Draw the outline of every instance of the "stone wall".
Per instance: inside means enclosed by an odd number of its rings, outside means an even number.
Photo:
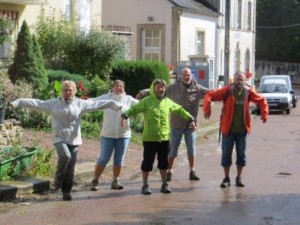
[[[2,148],[4,146],[8,146],[12,145],[12,143],[19,140],[22,136],[22,128],[20,122],[12,119],[10,120],[5,120],[4,123],[0,124],[0,148]]]

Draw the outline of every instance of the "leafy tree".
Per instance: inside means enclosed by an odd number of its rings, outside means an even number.
[[[66,57],[65,51],[71,40],[75,37],[77,32],[79,32],[79,26],[73,21],[68,20],[63,14],[58,14],[53,10],[48,17],[46,15],[44,7],[41,7],[41,12],[38,18],[35,28],[35,32],[37,36],[38,41],[41,46],[41,48],[44,58],[46,67],[50,69],[59,70],[66,70],[65,66],[64,68]]]
[[[120,38],[109,32],[100,31],[99,29],[93,28],[87,33],[80,30],[79,24],[61,15],[57,16],[54,11],[51,16],[45,16],[43,7],[36,26],[36,30],[37,38],[39,42],[47,65],[49,69],[60,70],[66,70],[72,73],[85,75],[89,80],[98,75],[100,79],[106,79],[109,75],[111,71],[113,61],[120,56],[123,49],[121,48],[125,45]]]
[[[65,50],[67,57],[67,68],[70,72],[82,74],[91,75],[92,76],[88,78],[92,78],[96,75],[98,75],[100,79],[106,79],[111,72],[112,66],[113,61],[118,58],[124,44],[121,39],[117,36],[112,34],[111,32],[101,31],[97,29],[91,29],[89,33],[80,32],[70,41],[68,46]]]
[[[286,61],[293,62],[300,62],[300,15],[299,16],[300,5],[298,1],[290,0],[280,1],[282,0],[258,0],[257,3],[257,27],[256,50],[256,58],[266,60]]]

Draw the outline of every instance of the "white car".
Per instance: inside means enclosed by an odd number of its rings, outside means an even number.
[[[291,79],[290,75],[265,75],[260,78],[260,86],[267,80],[281,79],[285,81],[287,84],[289,91],[293,91],[292,86]],[[294,92],[292,95],[292,98],[293,108],[295,108],[297,104],[297,98]]]
[[[259,92],[265,97],[268,103],[270,111],[271,110],[278,110],[288,113],[286,114],[290,114],[293,103],[292,97],[293,91],[289,91],[289,87],[287,85],[286,81],[282,79],[267,79],[261,84],[259,88]],[[258,112],[259,114],[259,109]]]

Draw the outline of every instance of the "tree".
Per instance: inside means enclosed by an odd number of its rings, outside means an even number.
[[[48,79],[47,74],[45,68],[44,61],[40,46],[35,36],[35,35],[32,36],[33,44],[33,51],[35,55],[35,62],[37,70],[36,71],[31,77],[32,82],[34,85],[35,86],[40,88],[41,87],[46,87],[48,84]]]
[[[35,90],[38,90],[46,86],[48,81],[46,75],[44,71],[43,65],[38,57],[43,57],[36,52],[39,48],[38,43],[34,43],[33,39],[31,35],[26,21],[24,20],[20,31],[17,38],[17,48],[14,55],[13,64],[9,67],[8,72],[10,78],[13,83],[16,83],[17,80],[21,80],[23,79],[32,84]]]
[[[78,23],[67,19],[63,15],[57,16],[54,11],[51,16],[46,17],[43,9],[36,25],[36,33],[39,44],[40,43],[45,62],[49,69],[60,70],[66,70],[72,73],[85,75],[87,79],[91,79],[97,75],[100,79],[107,79],[111,71],[113,61],[120,56],[125,44],[120,37],[114,35],[110,32],[99,30],[101,29],[93,28],[88,32],[81,31]]]
[[[258,0],[257,3],[257,27],[256,50],[256,58],[262,60],[288,61],[291,62],[300,62],[300,15],[299,16],[300,5],[297,1],[291,0],[287,0],[283,1],[279,0]]]

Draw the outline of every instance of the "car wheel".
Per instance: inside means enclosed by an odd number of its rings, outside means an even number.
[[[286,108],[286,114],[290,114],[291,110],[289,107],[287,110]]]

